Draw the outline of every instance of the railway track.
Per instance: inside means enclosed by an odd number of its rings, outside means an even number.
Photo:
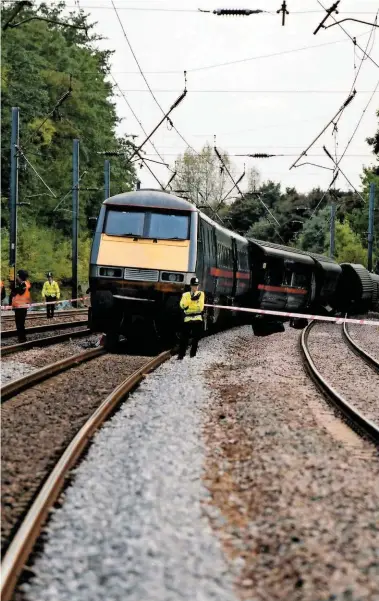
[[[138,368],[134,369],[104,397],[74,435],[69,437],[69,443],[50,472],[43,478],[44,484],[40,486],[16,531],[7,549],[2,563],[1,574],[1,597],[3,601],[7,601],[11,599],[19,577],[23,570],[26,562],[40,533],[49,511],[53,506],[63,488],[68,472],[78,460],[95,432],[110,414],[125,397],[144,377],[148,373],[157,367],[171,356],[171,351],[166,351],[154,357],[142,358],[132,357],[135,361],[140,358]],[[12,399],[28,386],[41,382],[41,378],[49,378],[69,368],[66,360],[47,366],[38,372],[7,385],[8,397]],[[108,356],[103,349],[94,349],[71,358],[71,366],[97,358],[106,359]],[[121,363],[125,364],[125,357],[121,357]],[[114,362],[116,356],[112,355],[111,361]],[[21,408],[18,403],[17,412]],[[5,407],[12,401],[7,401]]]
[[[300,338],[300,345],[304,366],[307,372],[322,392],[345,417],[350,425],[351,423],[358,431],[362,432],[370,438],[375,444],[379,444],[379,425],[375,423],[370,419],[360,410],[349,401],[332,385],[329,378],[325,377],[322,373],[323,370],[318,367],[314,358],[309,348],[309,337],[311,332],[316,326],[316,322],[311,322],[302,332]],[[363,349],[353,343],[355,353],[363,357],[362,353]],[[353,377],[353,373],[349,375]]]
[[[87,328],[71,332],[67,332],[53,336],[39,338],[22,343],[13,344],[1,347],[1,355],[2,357],[23,351],[38,347],[40,348],[52,345],[69,340],[87,336],[91,334],[91,330]]]
[[[105,353],[104,348],[95,348],[69,357],[50,364],[23,377],[12,381],[2,387],[1,392],[1,404],[28,388],[55,375],[101,355]]]
[[[55,311],[55,317],[71,317],[83,315],[88,313],[88,308],[83,309],[76,309],[61,311]],[[47,319],[46,314],[42,312],[28,313],[27,315],[26,322],[36,320]],[[14,322],[14,314],[1,315],[1,322],[7,323],[10,322]]]
[[[342,327],[342,331],[343,335],[345,341],[355,354],[365,361],[368,365],[376,371],[376,373],[379,373],[379,362],[373,355],[369,353],[358,344],[353,338],[349,332],[348,326],[345,322]],[[379,390],[378,395],[379,397]]]
[[[67,329],[85,325],[87,324],[87,320],[79,320],[75,321],[63,322],[54,323],[26,328],[26,335],[51,331]],[[17,337],[17,330],[16,329],[12,330],[6,330],[1,333],[1,338],[5,340],[11,338]]]

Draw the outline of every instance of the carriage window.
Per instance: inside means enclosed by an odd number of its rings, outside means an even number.
[[[293,273],[293,275],[291,285],[300,288],[304,288],[306,287],[308,283],[308,279],[306,275],[305,274],[297,273]]]
[[[107,215],[104,233],[115,236],[126,236],[130,235],[138,236],[142,236],[143,232],[145,216],[145,212],[123,211],[108,210]]]

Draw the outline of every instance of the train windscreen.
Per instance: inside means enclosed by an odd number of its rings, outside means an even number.
[[[124,211],[109,209],[107,213],[104,230],[107,235],[120,236],[126,236],[166,240],[171,239],[184,240],[189,239],[189,216],[181,214],[168,213],[148,211],[144,212],[138,211]]]

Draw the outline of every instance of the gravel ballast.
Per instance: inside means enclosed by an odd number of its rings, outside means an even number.
[[[2,463],[2,520],[1,524],[2,542],[2,549],[6,548],[13,530],[26,510],[44,478],[46,477],[68,444],[88,418],[112,390],[127,377],[146,362],[147,357],[115,355],[106,354],[91,360],[38,384],[6,401],[1,407],[2,435],[1,457]]]
[[[247,326],[202,341],[197,359],[171,360],[149,376],[96,437],[87,456],[76,471],[72,485],[67,489],[63,506],[55,511],[46,529],[47,539],[43,553],[31,567],[35,576],[23,586],[23,599],[30,601],[104,601],[241,600],[245,601],[377,601],[379,588],[378,457],[371,444],[357,436],[334,413],[305,374],[298,349],[298,331],[292,330],[265,338],[256,338]]]
[[[326,323],[317,323],[310,332],[308,340],[309,351],[317,368],[328,383],[367,418],[379,424],[379,375],[359,357],[353,352],[343,339],[341,327]],[[370,352],[367,342],[364,349]],[[360,334],[361,340],[365,338],[364,333]],[[376,330],[372,325],[366,327]],[[360,336],[355,332],[355,337]]]
[[[379,362],[379,326],[362,325],[358,326],[351,324],[348,327],[348,331],[350,336],[363,350],[367,352],[375,359]],[[375,320],[379,320],[376,317]]]
[[[26,590],[28,600],[93,601],[147,601],[155,599],[161,601],[235,601],[232,583],[218,543],[202,510],[201,501],[208,496],[201,479],[205,451],[202,435],[203,412],[207,409],[212,394],[205,387],[201,371],[212,362],[216,345],[220,354],[225,340],[235,335],[231,332],[216,339],[203,341],[197,358],[180,361],[172,359],[146,378],[137,390],[97,435],[87,457],[77,470],[74,484],[66,492],[64,505],[54,515],[48,527],[49,540],[42,556],[32,569],[38,574]]]
[[[34,348],[11,355],[4,356],[1,362],[1,385],[5,384],[29,374],[49,364],[69,357],[70,356],[83,352],[89,348],[95,347],[100,337],[96,334],[92,334],[81,338],[69,340],[46,347]]]

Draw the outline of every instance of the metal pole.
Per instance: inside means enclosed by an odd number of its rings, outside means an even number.
[[[72,298],[77,298],[78,294],[78,232],[79,210],[79,139],[73,139],[73,175],[72,198]],[[74,301],[72,306],[77,307],[77,302]]]
[[[104,165],[104,198],[105,200],[109,198],[110,196],[110,162],[109,160],[105,160]]]
[[[19,134],[19,107],[12,107],[11,149],[11,163],[10,186],[10,197],[9,201],[10,215],[10,229],[9,252],[9,281],[15,283],[16,263],[17,239],[17,215],[18,193],[18,156]]]
[[[336,205],[334,201],[332,201],[331,206],[330,230],[330,256],[333,260],[334,259],[335,253],[335,221],[336,209]]]
[[[372,272],[373,249],[374,227],[374,214],[375,192],[375,184],[371,182],[370,186],[369,197],[369,211],[368,234],[368,271]]]

